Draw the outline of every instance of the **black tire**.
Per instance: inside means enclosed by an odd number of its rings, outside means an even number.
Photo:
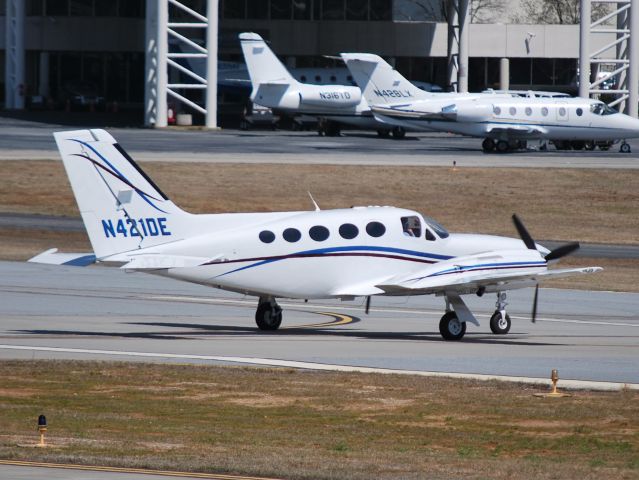
[[[594,141],[587,141],[585,144],[585,150],[589,151],[593,151],[594,150],[596,146]]]
[[[629,144],[627,143],[622,143],[619,150],[620,153],[631,153],[631,148]]]
[[[510,149],[508,142],[503,140],[499,140],[496,145],[496,151],[499,153],[507,153]]]
[[[402,139],[405,137],[406,133],[405,129],[401,127],[394,127],[391,132],[394,139]]]
[[[276,304],[265,302],[258,305],[255,317],[256,323],[260,330],[269,331],[277,330],[280,326],[282,321],[282,309]]]
[[[585,147],[585,142],[581,141],[572,141],[571,144],[572,149],[577,150],[583,150]]]
[[[490,320],[490,328],[493,333],[499,335],[504,335],[508,333],[511,327],[511,320],[508,314],[505,315],[505,319],[503,319],[499,311],[495,311]]]
[[[381,129],[377,130],[377,135],[382,138],[388,138],[390,134],[390,131],[388,130]]]
[[[490,138],[487,138],[482,141],[482,148],[485,153],[490,153],[494,151],[495,149],[495,144],[494,140]]]
[[[453,310],[444,314],[441,319],[439,325],[440,333],[445,340],[450,341],[458,341],[462,339],[466,330],[466,322],[459,322],[457,315]]]

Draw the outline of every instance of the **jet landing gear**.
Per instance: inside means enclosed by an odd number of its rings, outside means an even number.
[[[440,333],[445,340],[450,341],[457,341],[462,339],[466,331],[466,322],[461,322],[458,317],[455,311],[450,310],[446,312],[442,317],[439,324]]]
[[[260,330],[268,331],[272,331],[276,330],[280,327],[282,319],[282,310],[273,297],[260,297],[255,316],[256,324]]]
[[[493,333],[499,335],[504,335],[509,332],[511,325],[511,320],[505,309],[507,304],[506,299],[508,295],[504,292],[498,292],[497,295],[496,310],[490,320],[490,328]]]

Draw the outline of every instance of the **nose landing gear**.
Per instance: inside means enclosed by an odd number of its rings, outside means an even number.
[[[507,304],[506,300],[508,295],[504,292],[498,292],[497,295],[496,310],[490,320],[490,328],[493,333],[499,335],[504,335],[509,332],[511,325],[511,320],[505,309],[506,309]]]

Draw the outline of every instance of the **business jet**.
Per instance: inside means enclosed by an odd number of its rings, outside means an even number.
[[[483,138],[482,148],[486,152],[496,151],[503,153],[519,148],[525,148],[528,140],[550,141],[559,149],[575,148],[592,150],[597,146],[607,151],[616,139],[623,139],[619,152],[630,153],[630,146],[624,139],[639,137],[639,120],[620,113],[600,101],[586,98],[545,98],[536,96],[524,97],[517,95],[484,95],[453,100],[447,99],[436,100],[416,88],[379,56],[373,54],[345,53],[342,56],[377,119],[392,125],[414,130],[431,131],[443,131]]]
[[[405,137],[405,131],[402,126],[397,127],[376,121],[358,86],[348,85],[322,85],[303,83],[294,78],[269,47],[259,34],[253,33],[240,33],[239,38],[252,85],[251,102],[271,109],[276,113],[282,113],[290,115],[304,115],[320,118],[320,133],[329,136],[337,136],[340,132],[340,124],[345,124],[356,128],[377,130],[380,136],[385,136],[390,132],[397,138]]]
[[[59,253],[53,248],[34,257],[29,261],[52,264],[85,265],[96,261],[119,265],[125,270],[159,275],[258,297],[255,321],[260,330],[277,330],[282,322],[282,310],[276,298],[314,299],[333,298],[350,300],[365,296],[367,314],[371,296],[403,296],[433,294],[444,297],[446,308],[439,324],[440,333],[445,340],[459,340],[464,336],[467,322],[479,326],[479,322],[462,299],[463,295],[497,293],[496,310],[489,323],[494,334],[507,334],[512,323],[506,311],[506,294],[508,290],[533,286],[546,279],[596,272],[599,267],[550,269],[548,265],[580,247],[576,242],[563,245],[551,251],[535,243],[519,218],[513,217],[520,239],[486,235],[450,233],[432,218],[408,209],[374,206],[327,210],[296,211],[263,213],[190,214],[177,207],[143,171],[109,133],[103,130],[57,131],[54,136],[94,252],[90,254]],[[538,294],[535,290],[532,319],[536,316]]]

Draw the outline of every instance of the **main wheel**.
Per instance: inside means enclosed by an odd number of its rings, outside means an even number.
[[[394,127],[392,130],[392,135],[394,139],[402,139],[405,137],[406,133],[405,129],[401,127]]]
[[[585,142],[583,141],[572,141],[570,144],[573,150],[583,150],[585,147]]]
[[[388,138],[390,134],[390,130],[380,129],[378,130],[377,131],[377,135],[382,138]]]
[[[489,138],[485,138],[482,142],[482,148],[485,153],[489,153],[494,151],[495,149],[495,143],[493,139]]]
[[[631,153],[631,148],[629,144],[627,143],[622,143],[619,150],[621,154],[622,153]]]
[[[496,145],[496,151],[499,153],[505,153],[509,151],[510,147],[507,141],[501,140],[499,140]]]
[[[466,330],[466,322],[460,322],[457,315],[453,310],[444,314],[441,319],[439,325],[440,333],[445,340],[450,341],[462,340]]]
[[[491,330],[494,334],[503,335],[507,334],[509,332],[511,325],[511,320],[508,314],[505,314],[505,318],[502,316],[500,311],[495,311],[490,320],[490,326]]]
[[[593,151],[594,150],[596,145],[594,141],[587,141],[584,148],[589,151]]]
[[[270,331],[276,330],[280,327],[282,319],[282,309],[276,304],[272,304],[268,302],[265,302],[258,305],[255,317],[256,323],[259,329]]]

